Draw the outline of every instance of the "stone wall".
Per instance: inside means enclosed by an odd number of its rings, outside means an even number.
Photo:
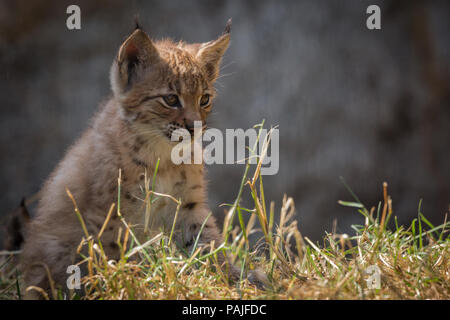
[[[446,1],[279,1],[76,1],[82,12],[82,30],[69,32],[65,25],[67,7],[72,1],[19,1],[0,1],[0,194],[1,216],[19,204],[21,198],[35,193],[69,146],[86,127],[99,102],[110,94],[108,74],[110,65],[120,44],[132,29],[134,15],[139,14],[141,23],[153,38],[168,37],[195,42],[211,40],[221,33],[228,18],[233,17],[231,46],[224,59],[222,75],[217,84],[219,94],[210,126],[218,128],[248,128],[264,119],[268,125],[278,125],[280,132],[280,169],[278,175],[265,178],[266,198],[276,201],[278,209],[284,192],[295,199],[300,229],[306,235],[318,240],[325,230],[330,230],[333,220],[337,218],[338,232],[351,232],[349,224],[362,222],[355,210],[338,206],[337,199],[352,199],[338,177],[343,177],[365,204],[374,206],[381,198],[381,183],[388,180],[396,214],[404,224],[417,214],[418,201],[423,197],[422,210],[434,223],[442,222],[450,200],[449,148],[450,144],[449,67],[450,55],[448,37],[450,4]],[[220,221],[224,212],[217,204],[233,202],[243,171],[243,165],[216,165],[209,168],[210,203]],[[382,8],[382,31],[370,31],[365,26],[367,5],[377,3]]]

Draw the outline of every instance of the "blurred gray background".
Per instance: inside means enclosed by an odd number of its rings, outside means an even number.
[[[350,224],[363,222],[356,210],[339,206],[337,200],[352,200],[340,179],[341,175],[366,206],[376,205],[382,198],[382,181],[388,181],[395,212],[401,223],[409,223],[417,214],[419,200],[423,198],[422,211],[434,223],[442,223],[450,201],[450,148],[449,61],[450,2],[446,1],[363,1],[359,0],[295,1],[51,1],[0,0],[0,218],[18,205],[22,197],[35,193],[71,144],[87,126],[99,103],[110,95],[109,68],[120,45],[132,29],[134,16],[138,13],[142,25],[153,38],[169,37],[194,42],[210,41],[221,33],[228,18],[233,17],[232,41],[223,63],[222,77],[217,85],[219,94],[210,126],[218,128],[248,128],[266,118],[266,125],[278,125],[280,132],[280,169],[277,176],[265,176],[266,198],[276,201],[278,211],[284,193],[295,198],[300,231],[317,241],[337,218],[337,232],[351,232]],[[244,167],[240,165],[217,165],[209,167],[210,204],[219,220],[223,220],[223,210],[218,204],[232,202],[236,195]],[[382,30],[372,31],[366,28],[366,7],[371,4],[380,5],[382,12]],[[71,31],[66,28],[66,7],[77,3],[81,8],[81,30]]]

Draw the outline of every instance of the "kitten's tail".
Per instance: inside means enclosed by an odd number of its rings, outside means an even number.
[[[39,193],[36,193],[27,199],[23,198],[20,203],[18,207],[10,212],[6,217],[7,220],[5,234],[3,244],[3,249],[7,251],[16,251],[21,250],[25,237],[26,231],[31,220],[31,216],[28,210],[27,206],[31,205],[33,202],[37,201],[39,197]]]

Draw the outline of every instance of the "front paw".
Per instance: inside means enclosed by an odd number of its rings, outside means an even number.
[[[262,290],[267,289],[271,287],[271,284],[266,274],[260,269],[254,269],[256,270],[249,271],[247,278],[249,282],[253,285],[255,285],[258,289]]]

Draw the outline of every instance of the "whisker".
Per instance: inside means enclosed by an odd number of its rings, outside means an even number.
[[[232,72],[230,73],[222,74],[217,77],[216,82],[219,78],[220,79],[224,77],[230,76],[235,74],[238,72]]]
[[[220,68],[221,71],[232,65],[236,63],[235,61],[232,61],[224,65]]]

